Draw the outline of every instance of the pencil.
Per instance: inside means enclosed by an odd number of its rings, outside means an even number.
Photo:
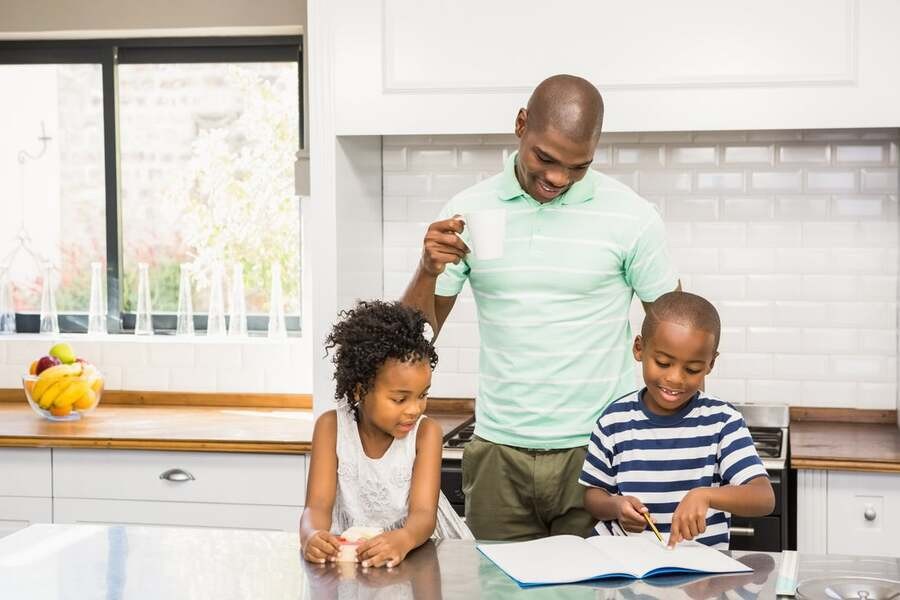
[[[662,538],[658,530],[647,512],[644,512],[643,515],[648,524],[658,539],[661,543],[663,542]]]

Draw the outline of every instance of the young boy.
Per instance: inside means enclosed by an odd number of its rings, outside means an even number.
[[[668,533],[669,548],[684,540],[693,540],[721,549],[728,549],[730,516],[764,516],[774,508],[774,493],[741,415],[731,405],[698,391],[715,364],[721,324],[715,307],[700,296],[678,291],[664,294],[653,303],[632,348],[635,359],[642,363],[644,388],[612,402],[600,416],[591,437],[579,482],[587,488],[584,500],[586,510],[599,521],[597,528],[612,528],[603,521],[617,521],[626,532],[642,532],[647,525],[646,512],[662,533]]]

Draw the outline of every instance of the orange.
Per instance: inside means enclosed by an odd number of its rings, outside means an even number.
[[[82,410],[86,410],[92,408],[96,401],[96,394],[89,388],[86,393],[80,398],[75,401],[73,405],[75,409]]]
[[[33,394],[34,387],[37,381],[38,380],[24,380],[24,386],[29,395]]]
[[[39,361],[35,360],[34,362],[33,360],[29,367],[29,371],[28,371],[30,375],[36,375],[37,367]]]
[[[69,415],[71,411],[71,406],[62,407],[52,406],[49,410],[52,415],[55,416],[60,417]]]

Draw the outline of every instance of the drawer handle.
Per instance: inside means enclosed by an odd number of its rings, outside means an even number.
[[[183,482],[196,480],[195,478],[191,473],[179,468],[173,468],[166,471],[159,475],[159,479],[166,480],[173,482]]]
[[[752,527],[730,527],[729,531],[731,535],[736,536],[751,537],[755,535],[755,529]]]
[[[872,505],[866,505],[864,513],[864,518],[868,521],[874,521],[877,517],[877,513]]]

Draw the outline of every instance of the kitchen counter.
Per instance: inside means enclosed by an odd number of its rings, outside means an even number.
[[[78,421],[52,422],[37,416],[22,400],[22,404],[0,402],[0,447],[47,447],[236,452],[294,454],[310,452],[314,420],[312,412],[304,409],[231,407],[101,405],[92,413]],[[439,412],[432,415],[447,433],[470,415]]]
[[[797,469],[849,470],[879,472],[900,472],[900,430],[895,424],[844,422],[793,421],[790,426],[791,467]]]
[[[355,564],[310,564],[301,559],[296,534],[257,531],[77,525],[35,525],[0,540],[0,587],[9,598],[102,600],[181,599],[189,600],[267,599],[390,598],[454,599],[527,597],[533,599],[629,598],[644,597],[689,598],[727,597],[773,599],[780,554],[733,552],[733,556],[754,569],[754,573],[711,576],[661,576],[640,581],[612,580],[590,584],[521,589],[478,552],[471,541],[448,540],[436,546],[431,542],[412,552],[396,569],[362,568]],[[900,559],[799,554],[798,580],[821,576],[860,575],[900,580]]]

